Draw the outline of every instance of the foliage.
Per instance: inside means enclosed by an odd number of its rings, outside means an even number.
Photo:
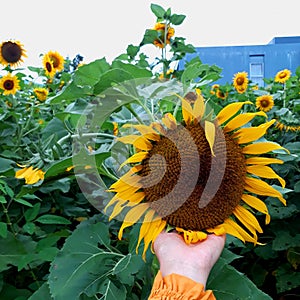
[[[290,152],[278,151],[278,156],[285,164],[273,166],[277,173],[286,180],[286,188],[280,188],[277,182],[271,182],[275,188],[280,189],[287,201],[287,208],[272,199],[266,199],[271,217],[271,223],[263,227],[264,231],[258,239],[265,245],[253,247],[228,236],[226,248],[211,274],[207,287],[214,290],[218,299],[278,299],[288,294],[297,294],[299,290],[300,241],[299,214],[300,175],[299,171],[300,149],[299,131],[300,97],[300,68],[284,83],[275,82],[274,78],[265,79],[266,87],[258,87],[251,80],[244,93],[238,93],[232,83],[213,85],[221,76],[221,67],[202,64],[200,57],[187,62],[183,70],[171,70],[172,66],[187,54],[196,51],[193,46],[185,43],[185,39],[176,35],[168,37],[165,29],[163,39],[159,30],[147,29],[139,45],[129,45],[124,53],[115,58],[110,64],[103,57],[88,64],[81,64],[81,56],[64,60],[64,69],[56,72],[53,78],[46,74],[44,67],[30,67],[26,70],[7,67],[2,69],[3,74],[10,72],[20,80],[20,90],[10,95],[0,94],[0,273],[0,299],[56,299],[147,299],[158,265],[155,256],[148,250],[145,262],[141,258],[140,251],[135,251],[139,226],[125,232],[122,240],[118,240],[117,234],[120,224],[118,220],[109,221],[102,211],[110,196],[105,191],[120,173],[115,166],[126,158],[130,149],[115,141],[116,134],[124,129],[122,125],[135,120],[142,122],[149,121],[168,112],[178,113],[178,99],[173,93],[184,94],[191,90],[199,89],[209,105],[216,113],[225,105],[232,102],[250,100],[253,104],[250,109],[257,112],[256,99],[262,95],[272,95],[275,104],[267,113],[268,119],[277,118],[277,123],[268,132],[268,140],[278,142]],[[166,28],[180,25],[186,17],[172,12],[152,3],[151,8],[157,23],[163,23]],[[163,45],[160,57],[151,63],[143,51],[144,45],[153,44],[158,38]],[[41,176],[32,184],[26,183],[25,178],[16,178],[16,172],[25,166],[34,168],[27,176],[34,176],[34,170],[42,170]],[[34,91],[35,87],[48,90],[47,100],[40,101]],[[257,117],[253,123],[262,121]]]

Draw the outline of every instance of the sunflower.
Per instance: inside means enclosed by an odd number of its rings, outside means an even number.
[[[64,68],[64,63],[65,61],[62,55],[61,55],[56,51],[50,51],[45,55],[47,55],[49,59],[52,63],[53,64],[53,68],[58,72],[63,70]]]
[[[34,184],[38,182],[39,180],[43,180],[45,172],[40,169],[36,168],[34,170],[32,166],[29,167],[25,166],[20,166],[23,168],[15,172],[15,178],[21,179],[25,179],[25,183],[28,184]]]
[[[53,65],[53,63],[49,56],[47,54],[43,56],[43,65],[45,72],[46,76],[50,77],[50,78],[54,77],[55,73],[56,75],[56,70]]]
[[[287,69],[285,69],[280,71],[276,74],[275,78],[275,82],[284,83],[291,77],[291,71]]]
[[[270,95],[263,95],[256,98],[256,108],[262,111],[267,112],[271,110],[273,108],[274,104],[273,97]]]
[[[235,74],[233,80],[233,84],[238,93],[243,93],[247,90],[248,84],[248,73],[246,72],[239,72]]]
[[[9,65],[12,67],[16,67],[21,63],[23,62],[23,57],[27,57],[26,52],[26,50],[24,49],[22,44],[18,41],[13,41],[9,40],[9,41],[2,42],[0,45],[0,63],[5,66]]]
[[[275,197],[285,204],[282,194],[260,178],[277,179],[284,186],[286,182],[267,165],[275,163],[283,163],[278,159],[259,155],[283,148],[279,144],[268,142],[251,143],[264,135],[275,119],[255,127],[239,128],[258,116],[266,116],[265,112],[245,113],[237,114],[245,104],[252,104],[248,101],[230,104],[221,110],[213,121],[205,120],[206,105],[201,95],[196,95],[196,100],[193,104],[181,97],[183,121],[179,125],[174,116],[168,112],[162,119],[162,123],[155,122],[149,125],[124,125],[140,133],[117,138],[120,142],[131,145],[136,151],[133,155],[121,164],[120,168],[130,164],[129,170],[117,181],[110,186],[108,192],[116,193],[106,206],[104,212],[110,214],[110,220],[121,214],[124,218],[117,237],[122,238],[124,229],[138,222],[142,222],[137,245],[137,251],[142,240],[144,241],[143,258],[148,247],[167,226],[171,226],[182,234],[186,243],[193,243],[205,239],[208,233],[223,234],[230,234],[245,242],[258,243],[257,232],[261,233],[262,229],[252,211],[256,210],[266,215],[266,224],[270,219],[267,207],[257,196],[268,196]],[[123,215],[125,208],[130,209]]]
[[[19,80],[17,76],[13,75],[11,75],[11,73],[6,74],[8,75],[3,76],[0,80],[0,90],[1,88],[4,92],[2,93],[5,95],[13,94],[12,95],[16,94],[17,91],[20,90]]]
[[[35,94],[38,99],[38,100],[43,101],[45,101],[48,95],[49,91],[47,89],[43,88],[36,88],[33,90]]]
[[[160,48],[163,48],[167,45],[165,44],[170,44],[170,40],[172,36],[173,37],[175,32],[174,28],[173,28],[168,25],[166,30],[166,24],[162,23],[156,23],[153,29],[157,31],[158,33],[158,38],[153,41],[154,45]]]

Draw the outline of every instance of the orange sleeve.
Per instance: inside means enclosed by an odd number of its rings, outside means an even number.
[[[204,291],[204,286],[200,283],[198,283],[186,277],[176,274],[172,274],[167,276],[163,278],[161,272],[159,271],[156,276],[153,284],[151,293],[148,300],[206,300],[216,300],[211,290]]]

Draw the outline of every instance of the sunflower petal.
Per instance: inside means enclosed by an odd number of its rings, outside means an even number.
[[[245,230],[232,220],[231,219],[226,219],[224,222],[225,227],[226,225],[226,232],[237,237],[243,241],[246,241],[251,242],[255,244],[257,244],[257,238],[255,237],[251,237]],[[238,233],[238,235],[235,234]],[[242,240],[241,238],[242,236]]]
[[[215,124],[211,122],[207,121],[205,121],[205,135],[210,147],[212,155],[215,156],[214,153],[213,149],[215,138]]]
[[[263,231],[259,223],[253,214],[241,205],[238,205],[234,210],[233,212],[234,214],[245,226],[247,228],[251,231],[250,229],[251,227],[255,229],[257,232],[262,233]],[[255,233],[254,231],[253,233]]]
[[[273,169],[267,166],[261,165],[253,165],[251,166],[247,166],[246,168],[247,172],[252,174],[263,178],[274,179],[278,179],[284,189],[285,185],[285,180],[275,173]]]
[[[141,203],[143,204],[139,204],[129,210],[125,217],[121,227],[119,231],[118,236],[119,240],[123,239],[122,238],[124,229],[131,226],[137,222],[145,211],[149,208],[149,204],[145,203]]]
[[[203,115],[205,111],[205,105],[204,100],[202,95],[197,95],[197,98],[194,104],[193,111],[193,115],[195,119],[199,122],[203,116]]]
[[[143,136],[135,135],[127,135],[129,136],[119,137],[118,136],[117,140],[125,144],[130,144],[134,145],[137,149],[144,150],[150,150],[152,149],[152,145],[150,141],[149,143],[149,140]]]
[[[270,221],[270,217],[267,206],[266,205],[263,201],[251,195],[247,194],[243,194],[242,197],[241,197],[244,202],[251,207],[264,214],[266,214],[266,222],[264,223],[268,224]]]
[[[220,125],[222,124],[228,120],[233,116],[241,109],[243,105],[248,104],[254,104],[250,101],[247,101],[243,102],[238,102],[232,103],[226,106],[219,112],[217,116],[218,124]]]
[[[239,144],[243,144],[251,142],[260,138],[265,134],[267,130],[276,120],[272,120],[268,122],[260,125],[261,126],[247,128],[243,128],[239,130],[232,135],[232,138],[237,138]]]
[[[135,163],[143,161],[148,155],[148,152],[143,151],[139,151],[141,152],[136,153],[126,160],[120,165],[119,170],[125,165],[129,163]]]
[[[262,157],[251,157],[246,159],[246,164],[249,165],[260,165],[277,164],[283,164],[283,161],[279,159],[274,158]]]
[[[230,132],[236,129],[241,127],[249,122],[256,116],[262,116],[267,117],[267,116],[264,112],[260,111],[261,112],[251,113],[244,113],[239,115],[235,117],[231,120],[225,125],[224,130],[226,132]]]
[[[177,123],[175,117],[170,113],[166,113],[164,117],[162,119],[163,124],[169,129],[173,129],[172,130],[176,129],[177,125]]]
[[[189,102],[184,99],[185,98],[180,97],[182,101],[182,112],[183,118],[186,124],[190,124],[191,122],[194,118],[193,111],[192,107]]]
[[[276,197],[277,198],[285,205],[286,205],[286,201],[283,197],[281,193],[271,186],[265,182],[261,180],[254,178],[247,177],[245,181],[245,189],[250,192],[256,194],[264,196]]]
[[[270,142],[258,142],[260,143],[255,143],[248,145],[243,148],[243,153],[246,154],[262,154],[270,152],[274,150],[282,149],[285,150],[283,147],[277,144]]]

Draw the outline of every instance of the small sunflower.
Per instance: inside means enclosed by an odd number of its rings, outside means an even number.
[[[160,47],[158,48],[163,48],[167,45],[165,44],[170,44],[171,37],[173,37],[175,32],[174,28],[173,28],[168,25],[166,30],[166,24],[164,23],[156,23],[153,29],[157,31],[158,33],[158,38],[153,42],[155,46]]]
[[[248,73],[246,72],[239,72],[235,74],[233,80],[233,84],[238,93],[244,93],[247,89],[249,80],[248,79]]]
[[[12,95],[16,94],[17,91],[20,90],[19,80],[17,76],[13,75],[10,73],[6,74],[8,75],[3,76],[0,80],[0,90],[1,88],[4,92],[2,93],[5,95],[13,94]]]
[[[274,104],[273,97],[270,95],[263,95],[256,98],[256,108],[262,111],[267,112],[271,110],[273,108]]]
[[[2,42],[0,45],[0,63],[5,66],[9,65],[12,67],[16,67],[23,62],[23,57],[27,57],[26,52],[26,51],[23,47],[23,45],[18,41],[14,41],[10,40],[8,41]]]
[[[291,71],[287,69],[285,69],[280,71],[276,74],[275,78],[275,82],[284,83],[291,77]]]
[[[25,166],[20,166],[23,168],[15,172],[15,178],[21,179],[25,179],[25,183],[28,184],[34,184],[38,182],[39,180],[43,180],[45,172],[40,169],[36,168],[34,170],[32,166],[29,167]]]
[[[49,56],[47,54],[43,56],[43,66],[45,71],[45,75],[51,78],[53,78],[56,73],[56,69],[54,68],[53,63]]]
[[[50,51],[45,55],[47,55],[50,61],[52,61],[53,65],[53,68],[58,72],[63,70],[64,68],[64,63],[65,61],[62,55],[56,51]]]
[[[38,99],[38,100],[43,101],[45,101],[48,95],[49,91],[47,89],[43,88],[36,88],[33,90],[35,94]]]
[[[138,222],[142,223],[137,244],[137,251],[142,239],[144,243],[143,258],[150,244],[155,240],[159,233],[169,225],[182,234],[186,243],[194,243],[205,239],[209,233],[222,234],[230,234],[245,242],[258,243],[257,232],[262,234],[262,229],[253,213],[256,210],[266,215],[266,224],[271,221],[266,204],[257,196],[267,196],[276,197],[285,205],[285,200],[281,193],[260,178],[277,179],[283,187],[286,182],[267,165],[282,162],[278,159],[259,155],[278,149],[283,149],[280,145],[269,142],[253,142],[262,137],[275,120],[264,123],[256,127],[240,128],[257,116],[266,116],[265,112],[245,113],[237,114],[245,104],[252,104],[248,101],[229,104],[220,111],[214,121],[204,119],[206,107],[202,96],[195,94],[196,100],[192,103],[186,100],[191,97],[181,98],[183,120],[179,125],[174,116],[168,112],[162,119],[162,123],[156,122],[149,125],[124,125],[140,133],[117,138],[120,142],[131,145],[136,151],[131,157],[121,164],[120,168],[130,164],[129,170],[117,181],[111,185],[107,192],[116,193],[104,209],[113,219],[120,214],[125,216],[117,237],[122,238],[124,229]]]

